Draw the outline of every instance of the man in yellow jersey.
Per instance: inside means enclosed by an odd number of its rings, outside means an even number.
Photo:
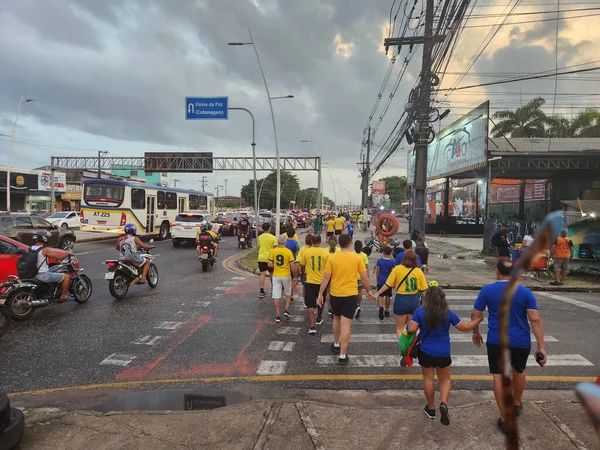
[[[312,238],[312,245],[304,247],[304,252],[300,251],[299,262],[301,266],[301,270],[304,274],[305,280],[305,304],[307,308],[309,327],[308,333],[312,335],[316,334],[314,311],[317,306],[317,299],[319,295],[320,287],[323,277],[326,264],[330,255],[329,251],[321,247],[321,235],[314,235]],[[321,325],[323,321],[322,315],[323,313],[323,306],[319,306],[316,324]]]
[[[335,235],[340,237],[343,233],[345,229],[346,221],[345,217],[341,214],[339,216],[334,219],[334,225]]]
[[[285,235],[280,235],[277,239],[278,246],[272,250],[269,255],[269,267],[273,267],[272,284],[272,296],[274,303],[276,315],[275,322],[281,323],[280,310],[280,300],[285,294],[285,306],[284,315],[287,321],[291,316],[289,310],[291,306],[292,282],[292,274],[296,275],[297,269],[296,261],[291,251],[286,246],[287,239]]]
[[[370,291],[368,274],[364,262],[351,248],[351,237],[344,233],[339,239],[341,250],[330,256],[326,264],[317,302],[319,307],[323,307],[323,299],[325,291],[330,282],[330,298],[334,322],[333,326],[334,340],[330,348],[334,353],[339,355],[338,362],[341,366],[347,364],[349,360],[347,353],[348,345],[350,340],[351,326],[357,306],[358,287],[356,277],[356,273],[360,274],[361,281],[366,288],[367,296],[370,301],[373,297]]]
[[[332,214],[326,222],[327,231],[326,234],[327,238],[334,236],[335,226],[335,216],[333,215]]]
[[[267,222],[262,224],[263,233],[257,238],[258,254],[258,265],[260,273],[259,281],[260,295],[261,299],[267,297],[264,288],[267,271],[271,272],[274,270],[269,267],[268,263],[270,251],[277,246],[277,238],[269,232],[271,225]]]

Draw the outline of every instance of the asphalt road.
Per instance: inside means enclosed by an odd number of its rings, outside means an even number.
[[[192,246],[173,248],[170,241],[156,243],[156,263],[160,276],[159,287],[133,286],[125,299],[118,301],[110,297],[103,261],[116,255],[113,241],[76,245],[81,264],[93,283],[93,296],[86,305],[67,303],[37,310],[29,321],[16,323],[0,343],[0,385],[5,392],[39,391],[43,393],[50,389],[101,384],[109,388],[126,388],[136,390],[186,388],[205,382],[229,389],[256,383],[281,388],[382,389],[422,388],[418,367],[399,368],[394,324],[390,318],[379,322],[375,303],[364,303],[362,317],[354,322],[349,354],[352,359],[348,366],[339,367],[328,348],[332,332],[331,320],[327,318],[315,337],[307,335],[306,311],[300,298],[293,303],[291,321],[275,325],[272,300],[258,298],[257,277],[228,271],[221,263],[237,251],[234,238],[225,238],[221,245],[220,262],[204,274]],[[598,376],[600,364],[600,295],[573,293],[566,294],[539,293],[538,299],[547,337],[548,367],[540,368],[534,363],[528,367],[529,389],[571,389],[576,381]],[[470,343],[470,335],[453,332],[453,389],[490,389],[485,350],[476,348]],[[448,291],[449,303],[459,316],[469,317],[476,292]]]

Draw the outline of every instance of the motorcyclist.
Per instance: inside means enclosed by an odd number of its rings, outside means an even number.
[[[156,248],[152,245],[149,245],[144,243],[136,236],[137,228],[134,224],[126,224],[123,229],[124,235],[118,239],[116,246],[117,250],[119,250],[121,255],[121,259],[129,262],[137,267],[142,267],[142,276],[139,282],[143,284],[147,282],[147,276],[150,266],[150,261],[144,255],[140,253],[139,248],[148,249]]]
[[[47,247],[48,241],[51,235],[47,230],[42,230],[34,233],[33,240],[34,245],[31,248],[32,251],[37,251],[37,262],[38,272],[34,279],[46,284],[61,284],[61,294],[60,299],[65,301],[68,297],[68,290],[70,283],[70,276],[67,274],[49,271],[48,258],[53,258],[58,260],[62,260],[68,255],[73,254],[70,252],[65,252],[61,250]]]
[[[248,247],[252,247],[252,240],[250,230],[251,225],[247,214],[243,214],[238,222],[237,228],[238,234],[238,236],[242,233],[246,235],[247,243],[248,243]]]
[[[201,247],[204,245],[210,245],[213,249],[213,256],[215,260],[217,259],[218,247],[216,240],[217,238],[215,233],[211,231],[207,225],[203,225],[199,231],[197,237],[197,241],[198,259],[202,258],[201,257]]]

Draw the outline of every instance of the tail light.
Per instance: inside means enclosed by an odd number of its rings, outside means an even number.
[[[80,213],[80,223],[83,223],[81,224],[85,223],[84,220],[84,213],[82,210]]]
[[[125,213],[123,211],[122,215],[121,213],[120,226],[122,226],[126,225],[126,222],[127,218]]]
[[[208,248],[206,245],[204,248],[203,246],[203,250],[208,250]]]
[[[0,295],[3,294],[4,294],[9,290],[9,286],[5,285],[3,285],[0,289]]]
[[[172,222],[171,225],[172,226],[170,227],[181,226],[181,223],[179,222]]]
[[[112,261],[109,261],[107,264],[109,268],[114,268],[116,267],[116,263]]]

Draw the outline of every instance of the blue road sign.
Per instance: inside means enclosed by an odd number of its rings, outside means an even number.
[[[228,119],[228,97],[186,97],[185,100],[186,116],[186,120],[226,119]]]

